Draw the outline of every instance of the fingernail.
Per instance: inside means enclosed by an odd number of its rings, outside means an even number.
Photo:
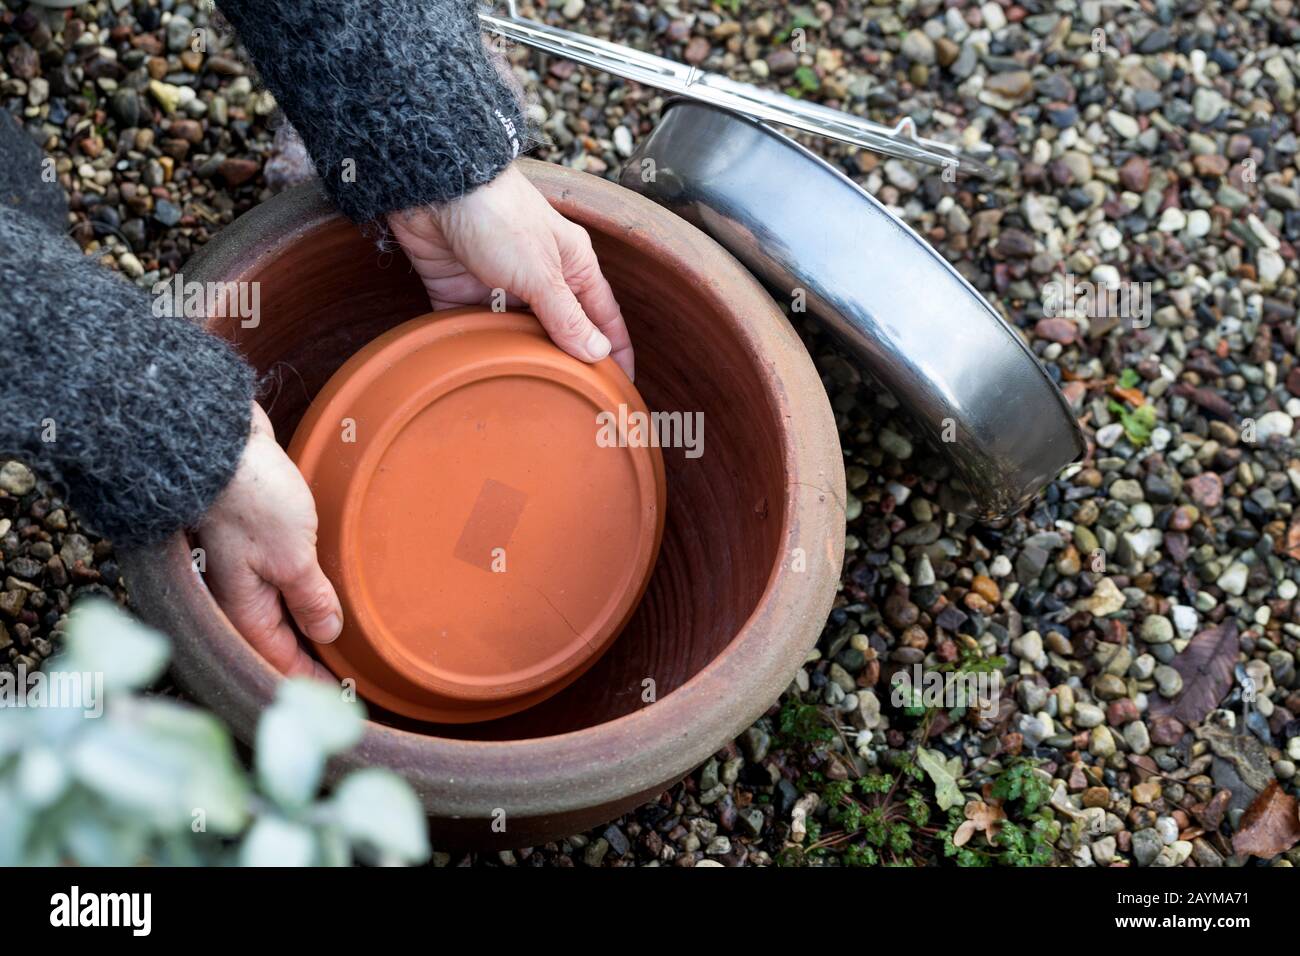
[[[337,614],[331,614],[320,623],[311,635],[313,639],[319,643],[331,643],[339,637],[342,627],[341,617]]]
[[[611,343],[598,329],[593,328],[584,344],[584,350],[588,355],[590,361],[599,361],[608,356],[611,350]]]

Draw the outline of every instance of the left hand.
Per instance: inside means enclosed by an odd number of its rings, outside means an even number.
[[[286,676],[312,676],[331,682],[335,678],[300,647],[289,619],[311,640],[323,644],[335,641],[342,630],[342,609],[334,588],[320,567],[316,547],[317,516],[311,491],[295,465],[275,440],[273,427],[260,405],[253,403],[250,435],[233,477],[200,522],[197,531],[198,542],[207,554],[206,580],[216,600],[232,624],[269,663]]]
[[[529,305],[555,344],[581,361],[596,362],[611,354],[631,379],[634,375],[633,349],[621,311],[595,257],[587,231],[559,214],[513,164],[493,181],[452,202],[390,214],[387,223],[423,282],[434,310],[491,303],[494,288],[505,290],[508,306]]]

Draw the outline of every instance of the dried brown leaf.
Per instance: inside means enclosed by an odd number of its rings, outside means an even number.
[[[1233,839],[1234,853],[1265,858],[1270,858],[1284,852],[1300,842],[1300,813],[1296,798],[1286,793],[1275,779],[1252,803],[1242,818],[1240,827]]]
[[[966,819],[955,832],[953,841],[956,846],[963,846],[976,832],[983,831],[990,843],[995,843],[1002,822],[1007,818],[999,801],[985,802],[978,800],[972,800],[965,805],[964,812]]]
[[[1195,636],[1183,651],[1175,657],[1171,666],[1183,677],[1183,689],[1174,702],[1155,695],[1149,707],[1154,716],[1172,716],[1187,725],[1200,723],[1228,693],[1233,683],[1233,673],[1239,650],[1237,627],[1234,620],[1229,619],[1224,624],[1206,629]]]

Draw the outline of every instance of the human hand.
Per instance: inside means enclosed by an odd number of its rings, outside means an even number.
[[[316,548],[317,516],[311,492],[298,469],[275,440],[273,427],[260,405],[252,403],[252,431],[233,478],[208,511],[197,530],[198,542],[206,553],[208,586],[233,625],[267,661],[286,676],[309,675],[332,681],[333,677],[304,651],[283,611],[284,604],[304,635],[320,643],[331,643],[342,629],[342,609],[334,589],[319,565]]]
[[[556,345],[580,360],[594,363],[610,354],[630,377],[634,376],[633,350],[621,311],[595,257],[587,231],[559,214],[513,164],[493,181],[450,203],[390,214],[388,224],[422,280],[435,310],[489,303],[495,289],[504,289],[509,306],[529,305]]]

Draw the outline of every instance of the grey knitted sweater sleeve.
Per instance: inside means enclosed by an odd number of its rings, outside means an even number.
[[[99,266],[66,237],[28,213],[0,205],[0,456],[17,456],[68,487],[70,501],[95,529],[122,544],[151,542],[196,522],[231,477],[249,433],[253,371],[222,341],[186,319],[156,316],[146,292]]]
[[[336,207],[356,222],[366,222],[396,210],[452,200],[493,179],[519,153],[526,127],[518,101],[485,52],[473,0],[218,0],[218,6],[236,29],[268,88],[301,136]]]
[[[20,457],[68,487],[70,500],[94,528],[123,544],[151,542],[198,520],[232,476],[249,433],[253,372],[227,344],[184,319],[155,315],[147,293],[97,266],[60,233],[61,224],[36,192],[25,204],[10,199],[0,204],[0,454]],[[278,101],[302,137],[337,207],[355,221],[366,222],[396,210],[453,199],[494,178],[518,153],[525,128],[517,100],[484,52],[472,0],[225,0],[221,5]],[[6,170],[34,180],[39,170],[31,141],[0,135],[0,157]],[[16,131],[3,117],[0,133]],[[0,193],[11,193],[0,176]]]

